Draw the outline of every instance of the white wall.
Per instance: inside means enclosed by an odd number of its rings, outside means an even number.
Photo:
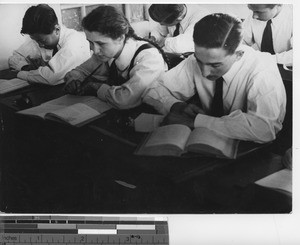
[[[8,68],[7,59],[12,54],[13,50],[17,48],[25,41],[28,36],[22,36],[20,33],[22,25],[22,20],[24,15],[26,11],[32,4],[0,4],[0,19],[1,17],[0,26],[0,34],[1,32],[0,41],[0,70]],[[58,17],[59,21],[61,20],[60,6],[56,4],[57,5],[50,5],[55,11]]]

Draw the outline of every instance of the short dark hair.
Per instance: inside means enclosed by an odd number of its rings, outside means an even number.
[[[126,37],[131,36],[134,31],[131,26],[124,14],[112,6],[104,6],[100,6],[88,14],[82,21],[82,27],[86,30],[90,32],[96,31],[113,39],[118,39],[123,33]]]
[[[160,23],[162,22],[170,24],[174,22],[182,13],[184,9],[184,4],[152,4],[149,9],[148,11],[151,18],[155,21]]]
[[[262,5],[263,5],[267,8],[272,9],[276,6],[280,4],[248,4],[248,6]]]
[[[209,48],[222,48],[226,50],[229,54],[233,54],[239,45],[242,39],[242,24],[241,20],[237,18],[227,14],[219,13],[207,15],[195,24],[194,29],[193,37],[195,45],[202,47]]]
[[[56,26],[58,24],[58,20],[54,10],[48,5],[46,4],[40,4],[36,6],[31,6],[26,12],[23,18],[22,28],[21,30],[21,34],[51,34],[55,28],[55,24]]]

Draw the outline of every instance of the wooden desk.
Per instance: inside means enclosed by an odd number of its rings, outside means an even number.
[[[172,188],[176,190],[182,187],[186,191],[192,190],[194,184],[200,180],[205,187],[220,175],[229,176],[234,173],[235,177],[232,182],[241,180],[244,186],[283,168],[279,163],[275,166],[260,160],[267,156],[268,149],[262,149],[238,161],[228,160],[222,160],[200,156],[170,157],[146,157],[133,155],[134,150],[144,135],[136,133],[123,122],[127,120],[128,113],[136,116],[137,111],[123,111],[121,114],[115,111],[109,112],[106,117],[97,120],[81,128],[75,128],[52,122],[35,119],[21,115],[16,115],[15,112],[24,108],[18,108],[14,102],[22,95],[12,95],[1,100],[1,109],[4,115],[4,134],[2,148],[13,154],[17,152],[31,162],[22,162],[17,156],[13,157],[8,154],[4,157],[7,163],[16,159],[20,161],[16,167],[25,167],[28,163],[28,168],[43,170],[43,168],[58,170],[67,172],[71,169],[86,173],[96,179],[112,177],[133,181],[136,185],[144,181],[154,185],[158,183],[156,188],[160,189],[161,180],[174,184]],[[41,87],[33,91],[28,91],[26,95],[34,106],[62,95],[61,85],[52,87]],[[173,212],[165,208],[163,212]],[[61,158],[65,161],[63,167]],[[142,214],[148,210],[141,210]],[[205,210],[198,210],[198,212],[205,212]],[[187,212],[178,210],[179,213]],[[12,137],[17,141],[11,141]],[[154,182],[149,181],[152,177]],[[49,166],[50,163],[56,166]]]

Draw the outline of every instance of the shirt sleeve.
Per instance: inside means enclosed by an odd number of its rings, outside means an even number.
[[[254,40],[252,28],[252,15],[250,15],[244,20],[243,25],[243,43],[251,47],[252,46],[253,46],[255,42]]]
[[[32,82],[38,83],[42,83],[50,85],[55,85],[63,82],[63,79],[66,73],[88,59],[90,57],[90,53],[87,40],[80,41],[78,38],[77,40],[70,40],[69,42],[65,43],[63,47],[51,58],[47,66],[40,67],[36,70],[28,71],[22,71],[17,74],[18,78]]]
[[[29,56],[33,58],[37,58],[41,57],[40,48],[39,50],[38,44],[34,41],[30,39],[29,39],[23,43],[19,48],[13,51],[13,55],[9,57],[8,62],[10,68],[20,71],[23,66],[28,65],[27,59],[25,58]]]
[[[165,64],[163,59],[161,55],[156,48],[152,48],[141,51],[137,56],[135,60],[135,64],[130,73],[130,79],[126,82],[120,86],[110,86],[106,84],[102,85],[97,92],[98,97],[102,100],[106,101],[114,107],[120,109],[126,109],[135,107],[141,104],[142,100],[142,96],[145,91],[151,84],[155,80],[159,77],[161,73],[165,71]]]
[[[280,64],[292,65],[293,63],[293,38],[290,39],[290,44],[291,48],[290,50],[279,53],[277,53],[275,54],[276,60],[277,63]]]
[[[164,49],[166,52],[181,53],[190,52],[194,52],[194,45],[193,38],[194,24],[192,24],[187,27],[187,28],[184,32],[184,33],[177,35],[179,36],[173,37],[167,37],[165,40],[165,44]]]
[[[278,82],[279,78],[274,75],[266,74],[260,74],[253,78],[255,80],[252,84],[248,86],[248,98],[246,113],[239,109],[232,112],[228,115],[218,118],[200,114],[198,114],[194,122],[194,127],[206,127],[230,138],[263,143],[271,141],[275,139],[276,135],[282,128],[282,123],[285,113],[286,96],[282,81]],[[276,81],[273,86],[273,81]]]
[[[194,71],[193,63],[190,57],[189,57],[174,68],[163,74],[161,76],[158,80],[154,82],[152,86],[147,90],[143,99],[144,102],[150,105],[157,111],[161,114],[165,114],[169,113],[170,109],[174,103],[178,102],[182,102],[187,100],[192,97],[195,93],[195,86],[194,81],[192,75]]]

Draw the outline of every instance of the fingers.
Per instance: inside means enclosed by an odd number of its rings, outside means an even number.
[[[75,80],[71,81],[65,85],[64,90],[66,92],[72,94],[80,94],[82,92],[81,83],[79,80]]]
[[[188,116],[195,117],[197,114],[202,113],[202,110],[197,106],[193,104],[188,104],[184,110],[184,113],[188,115]]]

